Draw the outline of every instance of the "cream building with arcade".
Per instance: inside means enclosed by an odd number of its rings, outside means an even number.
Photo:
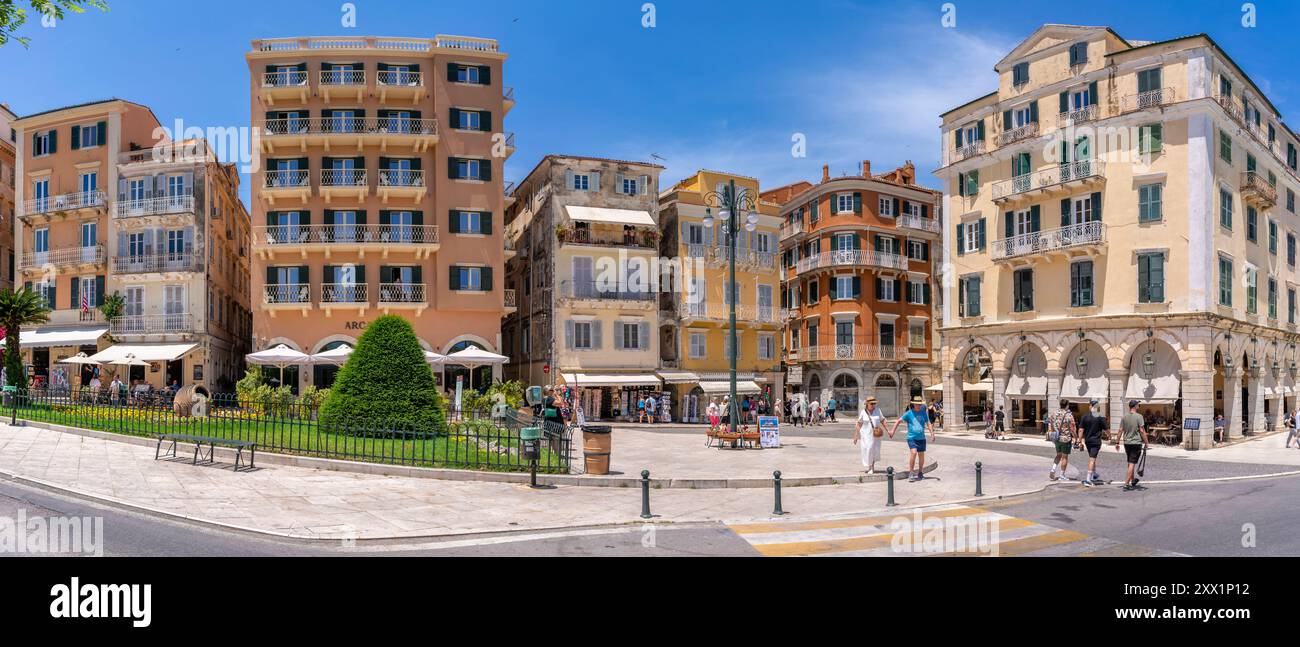
[[[1297,138],[1256,83],[1206,34],[1155,42],[1129,40],[1108,28],[1047,24],[997,63],[997,89],[942,115],[945,210],[942,345],[943,392],[949,423],[979,420],[985,407],[1005,407],[1015,424],[1034,429],[1062,397],[1082,409],[1091,398],[1101,400],[1115,427],[1129,398],[1194,450],[1212,447],[1215,415],[1225,415],[1229,438],[1277,427],[1281,410],[1294,407],[1297,376],[1297,214]],[[1178,431],[1192,419],[1200,422],[1199,430]]]

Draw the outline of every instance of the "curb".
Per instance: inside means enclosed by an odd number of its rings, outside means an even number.
[[[514,484],[529,484],[529,473],[499,472],[485,472],[439,468],[427,468],[301,456],[264,451],[256,455],[256,463],[331,471],[466,482],[490,482]],[[772,477],[705,478],[651,478],[650,484],[653,489],[756,489],[773,487]],[[593,476],[538,474],[538,484],[557,486],[619,488],[639,488],[642,480],[636,476]],[[18,427],[26,427],[145,447],[156,446],[157,439],[66,426],[43,422],[19,421]],[[882,473],[871,475],[860,473],[851,475],[815,477],[782,477],[782,487],[811,487],[886,482],[887,476]],[[215,455],[226,461],[234,461],[235,451],[217,446]],[[938,461],[924,467],[924,473],[931,473],[938,468]]]

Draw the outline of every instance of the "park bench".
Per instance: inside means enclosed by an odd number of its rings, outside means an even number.
[[[256,443],[249,441],[237,440],[182,434],[159,434],[155,457],[155,461],[164,456],[161,452],[161,448],[164,442],[170,441],[169,457],[177,458],[177,442],[193,443],[195,447],[194,457],[192,463],[196,465],[201,461],[208,464],[215,463],[214,456],[215,446],[232,447],[236,450],[235,472],[241,471],[243,449],[249,449],[250,457],[247,470],[255,469],[255,457]],[[208,448],[205,456],[203,450],[205,444]]]

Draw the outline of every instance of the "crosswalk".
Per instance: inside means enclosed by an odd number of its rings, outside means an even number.
[[[762,556],[775,557],[849,556],[965,556],[1003,557],[1020,556],[1166,556],[1172,553],[1131,545],[970,506],[951,505],[886,515],[848,517],[809,521],[783,521],[728,525],[729,529],[747,542]]]

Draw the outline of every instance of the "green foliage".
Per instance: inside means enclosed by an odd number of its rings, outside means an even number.
[[[239,400],[244,401],[251,400],[255,391],[264,384],[262,373],[259,367],[249,367],[246,372],[246,375],[236,383],[236,394]]]
[[[105,12],[109,9],[107,0],[28,0],[31,10],[40,20],[48,16],[57,21],[63,20],[68,12],[80,14],[85,12],[86,8],[94,8]],[[27,22],[29,10],[20,6],[20,0],[0,0],[0,45],[6,44],[11,37],[25,47],[29,45],[30,39],[25,37],[16,37],[12,35]]]
[[[114,321],[125,314],[125,299],[119,292],[115,292],[111,295],[105,296],[104,301],[98,308],[105,321],[111,325]],[[118,341],[110,333],[108,336],[110,342],[114,342]]]
[[[6,290],[0,293],[0,327],[6,331],[5,367],[9,384],[23,390],[27,388],[27,377],[21,361],[20,334],[23,327],[48,323],[50,311],[46,304],[43,296],[33,291],[19,289],[18,291]]]
[[[409,322],[395,314],[378,318],[367,327],[347,362],[340,371],[328,397],[321,408],[319,420],[323,427],[378,427],[428,433],[446,433],[445,407],[419,342]]]
[[[485,393],[480,394],[476,391],[469,391],[463,394],[464,405],[463,411],[472,411],[489,412],[496,405],[498,396],[504,397],[505,402],[512,410],[516,410],[523,406],[525,389],[523,383],[518,381],[508,381],[493,383]]]

